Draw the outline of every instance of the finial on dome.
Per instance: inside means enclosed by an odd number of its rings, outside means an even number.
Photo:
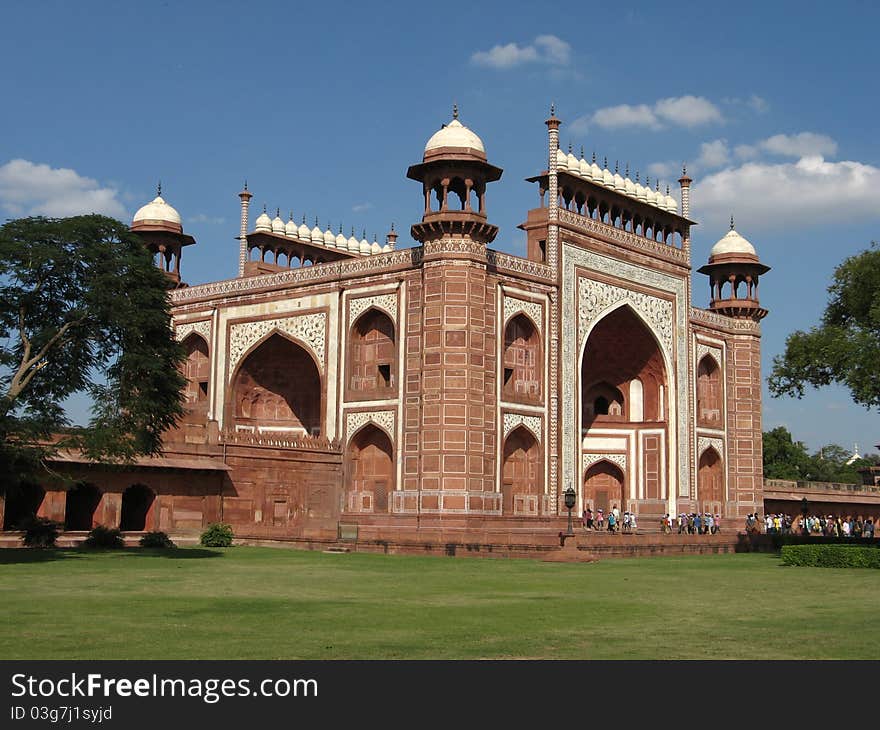
[[[395,231],[395,225],[393,221],[391,224],[391,231]]]
[[[608,166],[608,160],[606,155],[604,158],[604,162],[603,166],[606,170]]]
[[[459,115],[459,113],[457,103],[453,103],[453,119],[457,120]]]
[[[362,229],[362,239],[366,239],[366,233],[365,229]]]
[[[670,188],[669,184],[667,184],[666,189],[666,196],[669,196],[670,194]]]
[[[584,149],[583,145],[581,145],[580,150],[580,155],[581,159],[584,159]]]
[[[267,211],[267,205],[264,201],[263,210],[264,215]]]
[[[640,184],[640,171],[637,170],[636,173],[636,183],[639,184]]]
[[[687,174],[686,165],[687,164],[683,163],[682,174],[684,176],[688,175]]]
[[[625,168],[625,177],[628,178],[629,176],[629,164],[627,161]]]
[[[316,214],[315,221],[315,226],[318,227],[318,222],[319,220],[317,215]]]
[[[351,237],[354,237],[354,230],[355,230],[353,226],[351,228]]]
[[[619,172],[619,161],[616,160],[615,163],[615,174],[618,174]]]
[[[734,230],[734,217],[735,216],[731,215],[730,220],[730,230]]]
[[[303,214],[302,219],[302,224],[305,225],[306,223],[306,214]]]
[[[277,207],[276,210],[276,217],[280,218],[280,207]]]
[[[572,143],[573,142],[569,141],[568,149],[568,153],[571,154],[572,154]]]
[[[342,234],[343,228],[343,226],[341,222],[340,221],[339,228],[339,234]]]
[[[593,150],[592,155],[592,163],[595,164],[596,162],[596,154],[595,150]]]
[[[655,191],[657,192],[661,191],[660,190],[659,178],[656,179]]]
[[[157,186],[157,197],[161,197],[161,180],[159,180]]]
[[[248,190],[248,186],[247,179],[245,179],[244,182],[244,190],[246,191]]]
[[[555,116],[555,102],[551,102],[550,112],[550,116],[553,117]]]
[[[293,216],[292,211],[293,210],[289,211],[289,221],[293,221]]]

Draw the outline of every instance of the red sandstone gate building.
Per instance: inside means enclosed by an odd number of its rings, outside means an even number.
[[[84,484],[74,488],[46,483],[45,494],[31,494],[41,513],[67,522],[70,529],[121,523],[130,529],[194,530],[218,518],[233,524],[239,534],[313,538],[357,529],[362,537],[427,539],[438,530],[505,531],[520,540],[558,529],[566,487],[577,490],[577,513],[585,506],[634,510],[644,523],[667,513],[709,511],[732,517],[762,510],[760,333],[759,276],[767,271],[752,246],[733,229],[716,244],[703,271],[710,281],[709,309],[692,307],[688,174],[680,178],[680,199],[558,149],[559,119],[548,118],[548,167],[533,178],[541,204],[525,214],[526,257],[491,250],[498,229],[488,221],[487,186],[503,174],[487,160],[483,141],[456,116],[428,140],[421,163],[411,166],[406,175],[422,186],[423,215],[410,231],[416,246],[397,249],[393,226],[383,245],[264,213],[249,227],[250,191],[242,190],[239,277],[192,287],[180,286],[180,255],[190,243],[176,211],[159,197],[138,211],[132,224],[170,277],[175,333],[187,350],[187,417],[166,440],[166,455],[113,471],[87,464],[70,465]]]

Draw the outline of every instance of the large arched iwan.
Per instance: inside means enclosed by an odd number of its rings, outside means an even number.
[[[502,511],[504,515],[525,514],[537,514],[540,497],[543,493],[543,471],[540,447],[532,433],[523,426],[519,426],[508,435],[504,443],[502,467]]]
[[[346,454],[347,500],[353,493],[360,501],[355,508],[359,510],[367,510],[377,513],[387,513],[394,488],[394,470],[393,447],[391,440],[385,432],[373,424],[367,424],[351,438]]]
[[[663,432],[667,429],[669,388],[663,354],[653,333],[631,307],[624,305],[612,311],[594,326],[586,343],[581,366],[580,390],[581,404],[581,437],[588,436],[593,428],[600,428],[607,434],[607,429],[626,431],[646,429],[649,433],[644,434],[639,467],[643,478],[645,499],[659,499],[663,496],[661,465],[669,462],[660,451],[668,446],[668,439]]]
[[[231,397],[235,430],[271,431],[318,436],[322,434],[322,389],[320,373],[311,355],[300,345],[276,332],[256,346],[243,361],[234,377]]]

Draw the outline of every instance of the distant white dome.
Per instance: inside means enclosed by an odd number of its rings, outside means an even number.
[[[359,248],[359,252],[363,255],[371,255],[371,248],[369,243],[364,239],[358,243]]]
[[[710,258],[716,256],[726,254],[744,254],[753,256],[757,256],[756,250],[752,244],[738,233],[735,229],[732,229],[713,246],[710,252]]]
[[[290,237],[296,238],[298,233],[298,228],[295,222],[291,213],[288,221],[285,226],[285,236]]]
[[[347,240],[342,231],[341,226],[340,230],[335,240],[335,247],[338,249],[347,250]]]
[[[283,235],[285,232],[285,226],[284,222],[280,217],[280,211],[278,211],[275,218],[272,221],[271,227],[273,232]]]
[[[255,231],[272,231],[272,222],[264,209],[263,213],[256,219],[255,224]]]
[[[335,248],[336,244],[336,238],[328,224],[328,229],[324,232],[323,237],[323,241],[324,245],[328,247]]]
[[[181,218],[178,212],[164,200],[161,196],[157,195],[151,202],[145,205],[138,210],[133,217],[132,224],[142,222],[153,221],[164,222],[181,225]]]
[[[298,238],[304,241],[310,241],[310,230],[305,222],[305,217],[303,217],[303,222],[299,227],[297,233]]]
[[[348,251],[358,253],[360,252],[360,244],[358,240],[354,236],[352,231],[352,234],[349,238],[347,242],[347,247]]]
[[[557,162],[557,169],[568,170],[568,162],[566,154],[562,150],[561,148],[557,148],[557,156],[556,154]]]
[[[446,147],[475,149],[485,154],[485,149],[482,140],[471,130],[460,123],[458,119],[454,119],[445,125],[428,140],[425,147],[425,153],[437,149]]]
[[[323,244],[324,239],[323,237],[323,233],[317,224],[317,220],[315,225],[312,229],[310,233],[310,239],[312,243]]]

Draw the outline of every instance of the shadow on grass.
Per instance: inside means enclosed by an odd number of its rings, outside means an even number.
[[[42,563],[68,559],[82,559],[90,555],[105,554],[112,554],[127,559],[131,558],[140,559],[149,558],[194,559],[216,558],[223,555],[222,551],[199,548],[180,548],[156,549],[133,547],[128,547],[120,549],[108,549],[82,547],[78,548],[0,548],[0,565],[25,564]]]

